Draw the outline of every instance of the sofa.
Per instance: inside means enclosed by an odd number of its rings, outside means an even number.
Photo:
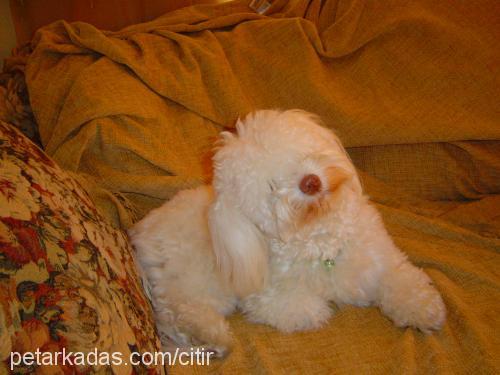
[[[408,3],[347,0],[285,0],[268,3],[237,1],[216,5],[198,5],[170,12],[150,22],[133,25],[119,31],[103,31],[87,23],[58,21],[39,30],[31,42],[6,61],[0,80],[0,323],[2,371],[18,373],[341,373],[500,373],[500,340],[500,130],[498,100],[500,96],[499,52],[496,46],[500,31],[495,17],[496,1],[474,3],[421,1]],[[233,127],[237,118],[259,108],[300,108],[318,114],[343,142],[362,178],[364,190],[380,211],[391,236],[412,262],[426,271],[442,295],[449,314],[443,330],[428,335],[413,329],[398,329],[374,307],[333,306],[335,313],[326,326],[316,331],[282,334],[269,326],[248,323],[239,312],[228,319],[234,334],[234,349],[227,358],[204,365],[91,364],[82,362],[62,365],[13,364],[12,353],[69,351],[130,354],[161,351],[144,275],[138,267],[125,230],[181,190],[210,182],[212,148],[219,132]]]

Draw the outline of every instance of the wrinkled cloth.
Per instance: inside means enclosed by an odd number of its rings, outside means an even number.
[[[152,21],[115,32],[100,31],[88,24],[57,22],[38,31],[26,69],[26,78],[32,106],[46,152],[67,170],[96,180],[100,206],[121,226],[131,225],[125,209],[112,208],[126,201],[138,218],[181,190],[210,180],[210,153],[218,133],[252,110],[266,108],[300,108],[319,114],[327,127],[336,131],[362,172],[365,189],[377,205],[395,242],[429,275],[443,295],[449,313],[445,329],[433,335],[396,328],[375,308],[341,307],[325,328],[312,332],[284,335],[269,327],[247,323],[239,314],[230,319],[237,343],[231,357],[210,367],[176,367],[172,373],[212,371],[270,373],[296,371],[306,373],[412,372],[425,373],[499,373],[499,367],[500,235],[500,204],[498,182],[499,96],[500,29],[497,20],[500,4],[496,1],[459,2],[422,0],[417,2],[336,0],[318,1],[276,1],[263,16],[254,12],[243,2],[185,8]],[[124,198],[112,201],[102,190]]]
[[[500,7],[496,1],[467,3],[422,1],[404,5],[400,2],[351,1],[297,1],[276,3],[266,16],[257,14],[240,2],[211,6],[196,6],[170,13],[152,22],[132,26],[119,32],[103,32],[88,24],[57,22],[39,31],[33,42],[34,51],[27,66],[26,77],[32,105],[45,149],[65,168],[100,177],[108,190],[126,192],[139,207],[152,208],[173,195],[177,190],[199,184],[207,178],[206,156],[218,132],[252,110],[266,108],[300,108],[319,114],[327,126],[336,130],[346,147],[470,140],[500,139],[498,104],[500,85],[498,72],[500,53],[497,47],[499,32],[494,10]]]

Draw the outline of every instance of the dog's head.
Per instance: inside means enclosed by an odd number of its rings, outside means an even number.
[[[337,208],[346,194],[357,196],[362,195],[361,186],[354,167],[339,140],[332,132],[321,126],[317,116],[298,110],[281,111],[265,110],[255,112],[236,124],[237,134],[222,132],[220,146],[214,157],[214,188],[216,197],[209,213],[209,222],[213,245],[221,272],[241,297],[260,289],[265,282],[267,272],[268,252],[268,240],[273,238],[286,242],[299,233],[306,233],[331,211]]]

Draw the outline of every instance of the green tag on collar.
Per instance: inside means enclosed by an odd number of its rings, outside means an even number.
[[[328,269],[332,269],[335,264],[335,261],[332,259],[327,259],[323,261],[324,266]]]

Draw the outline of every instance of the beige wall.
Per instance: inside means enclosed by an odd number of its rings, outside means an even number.
[[[11,54],[11,50],[16,44],[16,38],[9,5],[9,0],[0,0],[0,57],[1,61],[0,66],[3,66],[3,59]]]

